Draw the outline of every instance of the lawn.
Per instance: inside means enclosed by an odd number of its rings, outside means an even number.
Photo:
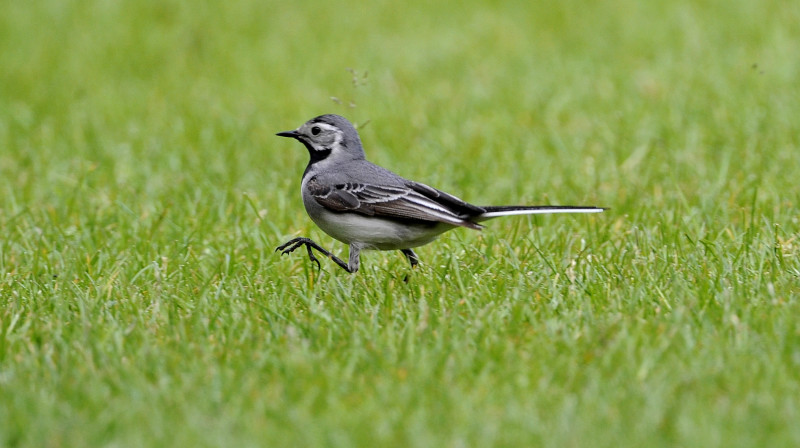
[[[237,2],[0,0],[0,350],[0,447],[351,446],[733,447],[800,446],[800,3],[783,1],[454,2]],[[273,136],[322,113],[340,113],[358,124],[370,160],[478,204],[573,204],[611,207],[604,214],[509,217],[490,222],[482,233],[459,228],[417,251],[422,263],[413,271],[399,252],[366,252],[356,276],[323,259],[320,272],[301,250],[283,257],[273,249],[294,236],[308,236],[343,257],[347,248],[315,228],[300,203],[299,182],[309,155],[300,144]]]

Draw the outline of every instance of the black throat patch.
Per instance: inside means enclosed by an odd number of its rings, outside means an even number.
[[[303,174],[303,178],[307,174],[311,167],[318,162],[326,159],[332,153],[332,148],[328,147],[320,150],[315,149],[307,142],[303,140],[297,139],[302,142],[307,149],[310,156],[310,160]]]
[[[298,139],[305,146],[308,151],[310,156],[310,160],[309,165],[310,165],[325,159],[330,155],[332,151],[331,147],[324,148],[319,150],[315,149],[311,144],[302,139]]]

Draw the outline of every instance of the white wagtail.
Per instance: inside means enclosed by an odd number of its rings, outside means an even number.
[[[348,120],[338,115],[329,114],[313,118],[295,130],[277,133],[278,136],[294,138],[304,144],[311,157],[303,175],[301,185],[302,200],[309,216],[321,229],[334,238],[349,245],[349,262],[346,263],[308,238],[295,238],[275,249],[287,255],[305,244],[310,259],[320,265],[311,248],[324,254],[346,271],[354,273],[358,270],[361,250],[400,250],[414,268],[418,263],[418,258],[412,248],[430,243],[443,233],[458,226],[478,230],[483,228],[478,222],[501,216],[532,214],[565,213],[590,213],[603,212],[604,208],[589,206],[477,206],[424,184],[408,180],[366,160],[359,134]]]

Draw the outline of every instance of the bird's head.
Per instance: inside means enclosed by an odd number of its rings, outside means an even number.
[[[304,144],[310,153],[312,161],[325,159],[331,156],[339,158],[361,159],[365,158],[363,148],[358,133],[352,124],[345,118],[339,115],[327,114],[311,119],[295,130],[277,133],[278,136],[294,138]]]

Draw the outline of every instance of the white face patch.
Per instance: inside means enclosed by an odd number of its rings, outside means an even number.
[[[297,130],[309,144],[314,151],[326,151],[334,149],[342,143],[343,137],[343,132],[338,128],[329,124],[319,122],[315,123],[306,123]]]

